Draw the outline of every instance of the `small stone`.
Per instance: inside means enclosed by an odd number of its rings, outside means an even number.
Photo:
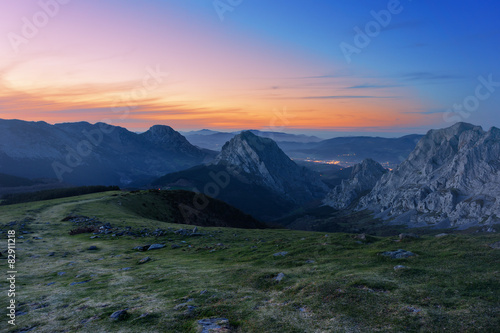
[[[273,256],[285,256],[289,253],[286,251],[281,251],[283,252],[274,253]]]
[[[65,272],[58,272],[57,274],[58,276],[62,276],[67,273]]]
[[[193,234],[197,233],[198,229],[197,227],[194,227],[192,231]]]
[[[131,267],[127,267],[119,269],[122,271],[126,271],[131,270]]]
[[[198,324],[201,330],[200,332],[202,333],[219,332],[224,332],[221,330],[227,331],[229,328],[229,320],[225,318],[213,318],[209,319],[204,319],[198,320]]]
[[[415,254],[409,251],[403,250],[404,249],[399,249],[395,251],[387,251],[382,253],[381,255],[390,257],[393,259],[398,259],[407,258],[413,256],[415,256]]]
[[[151,259],[150,257],[146,257],[141,259],[138,261],[138,264],[143,264],[148,262],[152,260]]]
[[[447,233],[441,233],[434,236],[437,238],[439,238],[444,237],[448,235]]]
[[[272,279],[276,281],[278,282],[281,282],[285,276],[284,273],[280,273],[274,278]]]
[[[51,252],[47,255],[50,257],[50,256],[54,256],[55,254],[55,252]]]
[[[497,242],[490,244],[489,245],[490,248],[495,249],[500,249],[500,241],[497,241]]]
[[[400,234],[399,235],[399,239],[400,241],[406,239],[416,239],[421,237],[413,233],[402,233]]]
[[[46,285],[49,286],[54,284],[57,282],[51,282]]]
[[[312,264],[310,263],[315,263],[315,260],[306,260],[306,263]]]
[[[180,246],[176,244],[172,244],[171,247],[171,249],[175,249],[180,248]]]
[[[94,246],[90,246],[88,249],[88,250],[93,251],[98,250],[98,247],[93,245]]]
[[[162,244],[152,244],[148,249],[148,251],[158,249],[164,248],[166,246]]]
[[[406,266],[402,265],[397,265],[392,268],[396,271],[407,268]]]
[[[125,310],[120,310],[115,312],[110,315],[110,319],[114,320],[115,321],[121,321],[126,319],[129,315],[127,311]]]

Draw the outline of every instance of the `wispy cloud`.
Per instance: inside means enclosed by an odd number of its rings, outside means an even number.
[[[378,96],[348,95],[334,95],[332,96],[310,96],[300,97],[300,99],[367,99],[374,98],[372,99],[387,98],[398,98],[394,96]]]
[[[453,75],[455,74],[436,73],[424,71],[419,71],[421,72],[410,72],[402,74],[401,77],[403,80],[410,81],[429,81],[448,80],[463,79],[464,77],[465,76]]]

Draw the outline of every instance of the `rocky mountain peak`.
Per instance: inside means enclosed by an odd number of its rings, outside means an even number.
[[[273,140],[257,136],[249,131],[244,131],[236,136],[224,145],[221,152],[214,160],[212,164],[219,165],[230,166],[234,169],[246,174],[254,183],[265,186],[282,195],[297,202],[304,202],[315,198],[319,198],[326,194],[327,188],[316,173],[299,166],[288,157],[278,146]]]
[[[370,193],[361,199],[358,209],[369,209],[378,213],[378,217],[415,226],[437,225],[444,226],[469,226],[498,221],[500,216],[500,154],[500,130],[492,127],[487,133],[480,127],[465,123],[458,123],[448,128],[430,131],[420,140],[415,149],[405,161],[393,171],[383,176]]]
[[[379,163],[371,159],[365,159],[360,163],[355,165],[348,180],[343,180],[341,184],[332,189],[324,200],[325,204],[337,209],[344,209],[351,205],[354,201],[364,194],[372,189],[380,178],[387,172]]]

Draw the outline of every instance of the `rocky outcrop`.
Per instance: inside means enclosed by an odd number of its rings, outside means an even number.
[[[237,170],[246,176],[251,183],[263,186],[281,195],[288,200],[291,200],[297,203],[303,203],[315,199],[323,198],[328,190],[327,186],[321,181],[319,175],[303,167],[299,166],[288,157],[278,146],[273,140],[266,138],[258,137],[249,131],[245,131],[236,136],[224,145],[220,154],[216,157],[212,163],[214,165],[222,165]]]
[[[379,163],[371,159],[365,159],[363,162],[355,165],[348,180],[342,180],[342,183],[329,192],[323,203],[337,209],[345,209],[351,205],[358,198],[372,189],[380,178],[387,172]]]
[[[493,127],[486,132],[480,127],[465,123],[458,123],[448,128],[430,131],[419,142],[415,149],[405,161],[393,171],[384,175],[369,194],[360,199],[358,210],[369,209],[377,213],[376,216],[385,219],[391,219],[395,222],[408,224],[413,227],[420,226],[434,226],[445,227],[449,226],[468,227],[476,225],[498,223],[500,218],[500,129]]]

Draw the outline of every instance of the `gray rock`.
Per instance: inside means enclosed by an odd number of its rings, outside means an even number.
[[[400,241],[406,239],[417,239],[421,237],[413,233],[402,233],[400,234],[399,235],[399,239]]]
[[[397,265],[392,268],[396,271],[407,268],[406,266],[402,265]]]
[[[115,321],[121,321],[126,319],[129,315],[127,311],[125,310],[120,310],[115,312],[110,315],[110,319],[114,320]]]
[[[119,269],[122,271],[126,271],[131,270],[131,267],[127,267]]]
[[[286,251],[281,251],[283,252],[274,253],[273,256],[285,256],[289,253]]]
[[[162,244],[152,244],[148,249],[148,251],[158,249],[164,248],[166,246]]]
[[[216,332],[216,330],[224,329],[224,328],[228,329],[229,327],[229,320],[225,318],[212,318],[210,319],[204,319],[198,320],[198,324],[201,330],[200,333],[205,333]]]
[[[280,273],[274,278],[272,279],[276,281],[278,282],[281,282],[285,276],[284,273]]]
[[[143,264],[148,262],[152,260],[151,259],[150,257],[146,257],[141,259],[138,261],[138,264]]]
[[[180,248],[180,246],[176,244],[172,244],[171,247],[171,249],[175,249]]]
[[[388,256],[394,259],[409,258],[407,257],[415,256],[415,254],[409,251],[403,250],[404,249],[399,249],[395,251],[387,251],[382,253],[381,255],[386,256]]]
[[[440,238],[444,237],[448,235],[447,233],[442,233],[435,235],[436,238]]]
[[[497,241],[497,242],[490,244],[489,245],[490,248],[495,249],[500,249],[500,241]]]

